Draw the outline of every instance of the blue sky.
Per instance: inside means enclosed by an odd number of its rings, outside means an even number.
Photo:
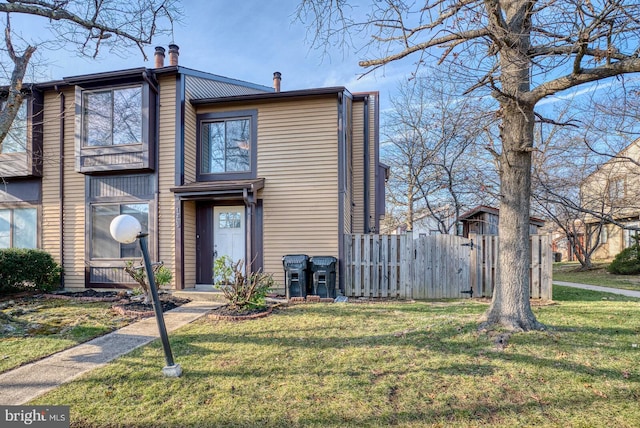
[[[311,48],[307,27],[303,24],[295,21],[295,11],[300,0],[183,0],[184,18],[174,29],[174,41],[168,36],[157,37],[152,45],[144,49],[149,61],[144,61],[139,51],[131,49],[124,58],[103,51],[97,61],[79,57],[72,51],[39,49],[38,55],[48,63],[43,77],[47,80],[53,80],[68,76],[145,66],[152,68],[154,47],[158,45],[166,47],[172,41],[180,46],[179,62],[182,66],[263,85],[272,86],[273,71],[282,72],[282,90],[290,90],[343,85],[353,92],[375,90],[380,91],[383,106],[387,104],[389,97],[405,74],[400,65],[393,65],[359,79],[363,71],[357,64],[361,57],[354,53],[335,48],[325,54],[324,50]],[[14,18],[12,24],[14,31],[20,31],[27,40],[39,33],[46,24],[42,18],[27,26]]]

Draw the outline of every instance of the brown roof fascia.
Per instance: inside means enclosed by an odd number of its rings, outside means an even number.
[[[282,99],[293,99],[297,98],[319,96],[317,97],[336,95],[342,92],[346,92],[350,95],[349,91],[344,87],[329,87],[327,88],[314,88],[310,89],[276,92],[242,95],[223,97],[200,99],[193,99],[189,101],[193,105],[198,105],[228,103],[252,101],[279,100]]]

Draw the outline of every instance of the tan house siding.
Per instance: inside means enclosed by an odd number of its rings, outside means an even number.
[[[197,128],[196,119],[196,109],[189,102],[185,102],[184,111],[184,140],[184,163],[185,167],[184,174],[184,183],[192,183],[196,181],[196,132]],[[190,100],[190,94],[186,93],[186,99]]]
[[[56,262],[61,263],[61,235],[62,231],[61,222],[60,169],[60,105],[61,95],[49,91],[44,98],[43,133],[43,150],[48,156],[43,162],[43,174],[46,179],[42,181],[42,202],[41,245],[42,249],[51,254]],[[64,101],[68,108],[73,108],[73,93],[70,92],[66,95],[72,99]]]
[[[64,239],[64,274],[65,288],[85,288],[85,247],[86,231],[85,226],[88,221],[85,210],[86,205],[85,196],[85,176],[75,171],[75,145],[69,143],[75,140],[75,91],[71,89],[64,92],[66,97],[66,112],[64,124],[65,128],[64,139],[65,143],[64,154],[64,212],[63,217]],[[50,178],[45,176],[44,183]],[[47,96],[56,96],[50,92]],[[60,110],[56,107],[55,111]]]
[[[265,272],[282,273],[281,257],[287,254],[298,254],[338,256],[338,178],[337,157],[338,153],[337,130],[337,99],[320,99],[301,103],[293,102],[273,104],[260,109],[258,118],[258,176],[267,178],[261,195],[264,200],[264,232],[263,241],[265,258],[264,263]],[[281,131],[286,125],[286,132]]]
[[[184,284],[185,288],[191,288],[195,287],[196,281],[196,204],[192,201],[188,201],[184,203],[183,211],[184,247],[184,252],[183,256],[184,264]]]
[[[258,109],[258,132],[257,177],[265,177],[265,184],[259,196],[263,201],[263,237],[264,271],[274,274],[279,283],[283,272],[281,257],[288,254],[326,255],[338,257],[338,169],[337,165],[338,147],[337,99],[332,97],[300,101],[293,100],[237,106],[214,107],[208,106],[197,109],[199,113],[254,109]]]
[[[353,106],[353,192],[354,196],[353,219],[352,225],[353,233],[364,233],[365,228],[364,215],[364,122],[364,102],[354,102]]]
[[[175,172],[176,116],[176,76],[169,76],[159,79],[160,95],[159,130],[158,140],[159,144],[158,171],[159,175],[158,202],[158,226],[159,248],[159,260],[163,261],[166,267],[174,273],[174,286],[176,269],[175,262],[176,226],[176,219],[175,198],[170,189],[175,186]]]

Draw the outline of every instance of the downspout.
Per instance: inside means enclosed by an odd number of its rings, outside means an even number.
[[[364,125],[363,134],[364,146],[363,150],[364,156],[364,169],[363,173],[364,179],[364,196],[363,200],[364,208],[363,212],[364,218],[364,233],[366,234],[370,233],[370,165],[370,154],[369,131],[369,96],[367,95],[364,99]]]
[[[66,112],[66,98],[63,92],[55,85],[54,89],[59,94],[60,98],[59,119],[60,123],[59,142],[59,153],[60,157],[59,164],[59,190],[60,204],[59,208],[60,224],[60,229],[61,233],[60,240],[60,265],[64,268],[64,239],[65,235],[64,230],[64,155],[65,114]],[[60,277],[60,288],[63,289],[65,284],[65,277],[63,272]]]

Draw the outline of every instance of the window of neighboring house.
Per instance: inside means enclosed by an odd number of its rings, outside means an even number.
[[[600,244],[603,244],[607,242],[608,238],[608,232],[607,225],[602,224],[600,231],[600,235],[599,240]]]
[[[13,208],[11,209],[0,209],[0,248],[28,248],[30,249],[37,248],[37,208]]]
[[[124,204],[92,204],[91,209],[91,259],[120,259],[141,257],[141,253],[137,242],[129,244],[122,244],[114,240],[110,233],[110,225],[112,220],[117,216],[123,214],[128,214],[138,219],[144,232],[148,231],[149,219],[149,203],[128,203]]]
[[[199,169],[198,174],[201,179],[240,178],[254,178],[256,171],[256,140],[257,124],[255,111],[236,112],[199,115]]]
[[[84,147],[112,146],[142,143],[143,125],[142,100],[142,86],[118,88],[82,92],[82,143]]]
[[[27,149],[27,137],[28,117],[27,100],[23,100],[20,106],[16,116],[5,138],[2,143],[0,153],[4,154],[9,153],[24,153]],[[4,101],[1,106],[4,107]]]
[[[623,232],[624,240],[624,244],[625,248],[635,245],[637,243],[637,239],[640,234],[640,232],[637,230],[624,229],[624,234]],[[626,226],[629,227],[633,227],[638,228],[640,225],[640,223],[631,223]]]
[[[608,194],[609,200],[613,202],[615,201],[619,201],[623,199],[625,195],[624,180],[623,178],[617,178],[609,181],[608,188]]]

